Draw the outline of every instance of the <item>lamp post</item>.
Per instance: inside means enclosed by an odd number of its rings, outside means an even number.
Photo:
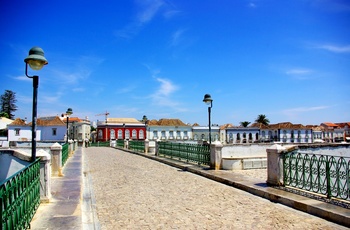
[[[48,62],[44,56],[44,51],[39,47],[32,47],[29,52],[28,58],[27,56],[24,60],[25,64],[26,62],[25,69],[25,73],[28,78],[32,78],[33,80],[33,96],[32,117],[32,144],[31,149],[32,147],[32,153],[31,160],[34,162],[36,158],[36,133],[37,111],[37,93],[39,81],[39,77],[35,75],[33,76],[29,76],[28,73],[28,64],[32,70],[40,70],[44,65],[48,64]]]
[[[72,108],[68,108],[66,112],[67,120],[67,134],[66,143],[68,143],[68,138],[69,140],[68,136],[69,138],[69,125],[68,127],[69,121],[69,117],[72,113],[73,114]]]
[[[213,101],[210,95],[211,94],[205,94],[204,97],[203,102],[207,104],[208,106],[208,110],[209,126],[209,144],[211,144],[211,115],[212,101]]]

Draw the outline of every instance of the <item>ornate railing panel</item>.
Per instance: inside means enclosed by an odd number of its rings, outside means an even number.
[[[119,140],[119,139],[115,142],[117,142],[117,147],[124,147],[124,140]]]
[[[69,154],[69,144],[67,143],[63,145],[62,148],[62,167],[64,166],[68,158]]]
[[[109,141],[105,142],[101,142],[100,141],[92,143],[89,145],[92,147],[109,147],[110,146],[110,142]]]
[[[30,223],[40,203],[40,158],[0,184],[0,199],[1,221],[1,229],[5,230],[20,229],[27,229],[30,227]]]
[[[284,184],[287,186],[293,187],[324,195],[328,198],[334,197],[345,200],[350,200],[350,157],[330,156],[318,155],[316,154],[293,151],[284,155],[283,160],[283,174]]]
[[[129,143],[129,149],[134,150],[140,152],[144,152],[145,148],[145,146],[144,141],[142,141],[130,140]]]
[[[196,163],[200,165],[210,165],[210,149],[209,145],[186,144],[184,143],[162,142],[158,142],[158,150],[159,155],[161,155],[187,162]]]

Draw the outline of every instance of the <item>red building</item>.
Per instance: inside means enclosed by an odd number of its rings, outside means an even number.
[[[107,118],[107,120],[98,122],[97,127],[97,141],[121,140],[125,139],[138,140],[142,140],[146,139],[146,125],[136,119],[132,118]]]

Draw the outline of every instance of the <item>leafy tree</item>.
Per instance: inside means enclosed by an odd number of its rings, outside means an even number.
[[[10,118],[9,117],[9,115],[5,112],[0,112],[0,117]]]
[[[255,122],[260,123],[266,125],[268,125],[270,123],[269,119],[267,119],[266,115],[262,114],[260,114],[259,116],[258,114],[257,120],[256,118]]]
[[[248,125],[252,122],[246,121],[242,121],[244,122],[240,122],[240,125],[244,127],[248,127]]]
[[[15,103],[17,102],[16,97],[16,93],[10,90],[5,90],[5,92],[2,96],[1,94],[1,113],[5,113],[7,114],[9,119],[13,119],[14,117],[14,116],[13,112],[17,110],[17,107]]]
[[[140,122],[145,123],[149,120],[148,119],[146,115],[143,115],[142,121],[141,119]]]

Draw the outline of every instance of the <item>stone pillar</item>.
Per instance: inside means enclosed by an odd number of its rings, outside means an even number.
[[[41,202],[43,202],[48,203],[51,197],[51,169],[50,165],[51,161],[51,155],[45,151],[41,149],[42,150],[37,151],[36,156],[41,158],[40,159],[40,185],[41,183],[40,190],[40,198]]]
[[[127,149],[128,149],[128,140],[126,139],[124,139],[124,148]]]
[[[116,146],[116,140],[110,140],[110,147],[111,147],[115,148]]]
[[[220,141],[216,141],[212,143],[210,147],[210,168],[216,170],[220,170],[222,167],[222,150],[223,146],[221,142]]]
[[[159,142],[162,141],[158,139],[158,140],[155,141],[155,155],[158,156],[159,156]]]
[[[267,153],[267,183],[271,185],[275,185],[277,186],[284,185],[283,180],[283,154],[294,150],[298,147],[297,146],[291,145],[287,146],[283,146],[276,144],[266,149]]]
[[[74,152],[74,140],[68,140],[69,146],[68,150],[69,152],[69,156],[71,156]]]
[[[51,168],[52,172],[52,176],[63,176],[62,171],[62,147],[60,144],[56,143],[50,147],[52,159],[52,163]]]
[[[149,144],[149,140],[147,139],[146,138],[144,142],[145,154],[148,154]]]

